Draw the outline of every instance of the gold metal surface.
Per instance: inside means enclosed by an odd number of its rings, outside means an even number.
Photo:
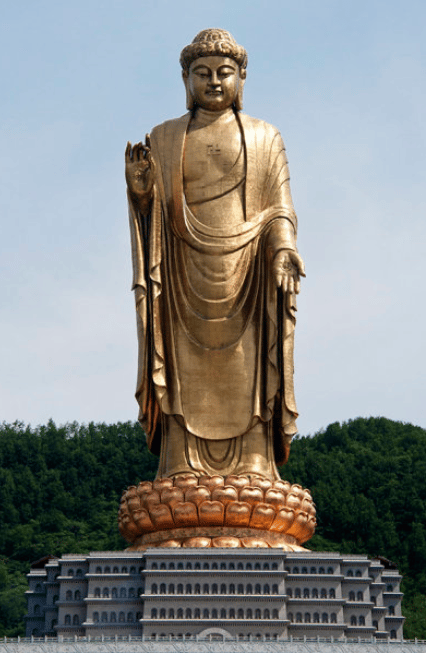
[[[276,465],[287,461],[297,417],[293,386],[293,345],[297,294],[305,268],[296,248],[297,221],[290,193],[287,159],[280,134],[273,126],[241,113],[248,55],[227,31],[214,29],[201,31],[180,55],[189,113],[155,127],[144,143],[128,144],[125,153],[139,348],[137,391],[139,417],[152,451],[161,457],[156,482],[127,489],[120,513],[120,529],[130,541],[161,531],[204,528],[203,532],[169,540],[183,546],[225,546],[270,545],[267,540],[229,532],[208,536],[206,529],[251,529],[304,541],[313,532],[314,512],[309,512],[308,492],[282,486]]]

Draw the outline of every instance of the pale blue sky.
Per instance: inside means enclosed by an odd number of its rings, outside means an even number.
[[[300,296],[296,342],[296,389],[301,434],[312,433],[333,421],[377,414],[426,426],[425,375],[425,205],[426,5],[423,0],[402,2],[370,0],[231,2],[170,2],[75,0],[71,3],[25,1],[4,6],[0,23],[1,72],[0,129],[0,213],[1,217],[0,270],[3,300],[0,306],[0,421],[22,420],[37,425],[51,417],[57,422],[135,420],[136,338],[123,164],[125,142],[139,140],[156,124],[186,111],[178,60],[181,49],[204,27],[222,27],[231,31],[250,53],[244,111],[279,126],[287,147],[294,199],[299,218],[299,250],[305,260],[308,274]]]

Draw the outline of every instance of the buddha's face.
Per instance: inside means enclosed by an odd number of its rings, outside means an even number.
[[[184,74],[184,78],[194,102],[204,109],[211,111],[221,111],[232,106],[236,99],[238,93],[240,82],[240,72],[237,63],[230,58],[219,56],[198,57],[190,66],[189,72]]]

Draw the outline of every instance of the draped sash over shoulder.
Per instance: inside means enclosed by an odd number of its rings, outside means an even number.
[[[277,224],[281,233],[289,235],[283,247],[295,242],[296,220],[290,194],[287,162],[281,137],[274,127],[244,115],[237,114],[243,136],[245,161],[244,205],[246,219],[237,225],[224,219],[222,227],[209,227],[201,223],[186,204],[183,177],[183,149],[190,118],[189,114],[156,127],[151,134],[152,154],[157,168],[151,213],[148,219],[142,218],[129,198],[134,277],[132,287],[141,287],[137,309],[139,344],[139,359],[136,397],[140,406],[140,420],[145,429],[151,450],[158,453],[161,439],[160,414],[173,415],[180,420],[187,432],[204,440],[223,440],[242,436],[258,422],[270,423],[277,463],[284,460],[284,446],[296,431],[295,420],[297,416],[293,387],[294,297],[284,298],[277,291],[271,273],[267,252],[270,235]]]

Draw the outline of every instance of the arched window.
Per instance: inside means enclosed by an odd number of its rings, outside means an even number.
[[[261,594],[261,586],[260,584],[256,584],[255,587],[255,594]]]
[[[351,626],[355,626],[357,625],[357,621],[356,616],[352,615],[350,620]]]
[[[269,621],[270,617],[270,610],[268,609],[264,609],[264,613],[263,617],[264,619],[268,619]]]
[[[59,600],[59,596],[58,595],[54,595],[53,598],[53,604],[57,604],[55,603]]]
[[[361,577],[362,575],[361,571],[360,570],[356,570],[355,576],[357,577]]]
[[[158,568],[158,566],[156,562],[154,562],[153,561],[152,566],[153,571],[154,569],[157,570]]]
[[[103,588],[103,590],[102,594],[103,598],[109,598],[109,589],[107,588]]]
[[[134,588],[130,588],[128,593],[128,597],[131,598],[135,598],[135,590]]]
[[[239,570],[243,570],[243,566],[242,562],[239,562],[237,566],[238,571]]]
[[[288,588],[287,591],[287,595],[290,599],[291,598],[293,597],[293,593],[292,588]]]
[[[294,568],[293,566],[293,574],[297,574],[299,573],[299,569],[296,565]]]
[[[307,574],[308,572],[308,570],[306,566],[304,566],[303,568],[302,566],[301,573],[303,574]]]
[[[349,601],[355,601],[355,593],[354,591],[350,591],[349,594]]]
[[[217,619],[218,617],[218,612],[216,608],[213,608],[212,611],[211,616],[212,614],[212,619]]]
[[[327,572],[327,574],[331,575],[334,574],[334,571],[332,567],[328,567]]]
[[[190,584],[186,584],[186,586],[185,590],[186,594],[192,594],[192,585]]]
[[[324,567],[320,567],[318,571],[319,574],[325,574],[325,569]]]
[[[108,566],[106,566],[104,570],[104,574],[110,574],[111,572],[110,567]]]
[[[336,597],[335,589],[333,588],[332,587],[329,591],[329,598],[335,599]]]
[[[151,617],[152,619],[156,619],[157,617],[157,608],[152,608],[151,611]]]
[[[395,610],[393,605],[389,605],[388,609],[389,615],[393,615],[395,614]]]
[[[242,584],[238,584],[238,586],[237,590],[238,594],[244,594],[244,588]]]
[[[253,593],[253,589],[251,584],[248,584],[246,588],[246,594],[251,594]]]
[[[220,612],[220,618],[222,619],[226,619],[226,609],[224,608],[222,608]]]
[[[275,561],[273,564],[272,562],[272,570],[276,570],[278,569],[278,565]]]
[[[134,616],[132,612],[129,612],[127,615],[127,622],[130,623],[134,621]]]
[[[170,570],[174,570],[175,569],[175,565],[174,562],[170,562],[168,566]]]
[[[104,610],[101,614],[101,622],[106,623],[108,620],[107,612],[105,611]]]
[[[277,610],[276,608],[272,610],[272,618],[275,619],[279,619],[279,613],[278,608]]]
[[[300,588],[296,588],[295,591],[295,598],[301,598],[301,590]]]
[[[278,588],[278,584],[274,584],[272,587],[272,594],[277,594],[279,593]]]
[[[252,570],[252,565],[249,561],[247,564],[246,562],[246,569],[248,570]]]
[[[156,583],[153,583],[151,587],[151,594],[157,594],[158,592],[158,587]]]
[[[196,585],[195,583],[194,592],[196,594],[200,594],[201,590],[201,587],[199,583],[197,583]]]
[[[173,608],[169,608],[169,612],[168,617],[170,619],[174,619],[174,610]]]
[[[264,564],[263,562],[263,570],[269,570],[269,563],[265,562]]]
[[[333,623],[333,624],[337,623],[337,617],[336,613],[332,613],[330,619],[331,623]]]
[[[255,563],[254,568],[256,570],[260,570],[261,568],[260,563],[256,562],[258,563]]]
[[[212,594],[218,594],[218,586],[217,584],[213,584],[212,587]]]
[[[303,591],[303,598],[309,598],[310,596],[310,592],[309,588],[304,588]]]
[[[205,619],[209,619],[209,611],[206,607],[203,611],[203,618]]]
[[[377,620],[373,620],[372,624],[375,629],[377,630],[378,628],[378,622]]]
[[[317,588],[313,588],[312,591],[312,598],[318,598],[318,590]]]
[[[209,569],[209,565],[206,561],[203,565],[203,569],[207,570]]]
[[[237,612],[238,618],[239,619],[243,619],[244,617],[244,610],[240,608],[239,610],[238,608],[238,614]]]
[[[318,623],[320,622],[319,613],[317,612],[315,613],[314,613],[313,617],[313,621],[314,623]]]
[[[270,594],[270,588],[269,584],[265,584],[263,590],[263,594]]]
[[[68,576],[70,577],[74,576],[74,571],[73,569],[69,569],[68,572]]]
[[[354,573],[353,575],[353,570],[349,569],[347,572],[347,576],[349,577],[353,577]]]
[[[71,616],[70,614],[66,614],[65,616],[64,623],[66,625],[71,625]]]
[[[304,618],[304,622],[306,623],[310,623],[311,621],[311,617],[310,613],[305,613]]]
[[[165,562],[162,562],[160,565],[160,569],[163,570],[167,569],[166,568],[166,566]]]
[[[209,586],[208,584],[204,584],[203,589],[203,594],[209,594]]]
[[[100,598],[101,594],[101,589],[98,587],[96,587],[94,593],[94,597],[96,598]]]
[[[80,590],[76,590],[74,594],[74,600],[79,601],[81,600],[81,594]]]
[[[192,564],[191,562],[187,562],[186,565],[186,569],[187,569],[191,570],[192,568]]]
[[[128,569],[127,566],[123,566],[121,570],[122,575],[123,574],[127,574],[128,573]]]
[[[235,619],[235,609],[233,608],[232,607],[229,611],[229,618],[231,619]]]
[[[397,630],[392,629],[391,632],[390,637],[391,639],[395,639],[397,638],[396,631]]]
[[[136,567],[134,566],[133,565],[130,569],[130,574],[134,574],[135,576],[136,572]]]
[[[188,619],[192,619],[192,612],[191,608],[186,608],[185,614],[185,618]]]
[[[212,567],[211,568],[215,570],[219,569],[218,568],[218,566],[217,562],[213,562],[212,565]]]
[[[165,583],[161,583],[160,586],[160,594],[166,594],[166,585]]]
[[[253,617],[252,609],[250,608],[249,607],[246,611],[246,618],[248,619],[252,619]]]
[[[71,590],[67,590],[66,595],[66,601],[68,601],[72,600],[72,592]],[[39,606],[34,606],[37,608],[39,608]],[[37,614],[36,612],[35,614]]]
[[[376,596],[372,596],[370,597],[371,603],[372,601],[375,606],[377,602]]]
[[[311,567],[310,570],[310,574],[316,574],[316,567]]]
[[[166,617],[166,610],[165,608],[161,608],[159,613],[160,619],[165,619]]]
[[[126,598],[127,594],[126,592],[126,588],[125,587],[121,587],[123,588],[120,588],[120,598]]]
[[[110,618],[110,622],[112,623],[116,623],[116,613],[114,610],[112,613],[111,611]]]
[[[321,588],[321,593],[320,595],[322,599],[327,598],[327,592],[325,588]]]
[[[95,573],[98,574],[102,574],[102,569],[99,565],[98,567],[97,565]],[[71,575],[73,574],[68,574]]]
[[[177,618],[179,619],[183,619],[183,608],[178,608],[177,613]]]
[[[258,607],[255,611],[255,619],[261,619],[261,611]]]
[[[363,593],[362,591],[358,591],[357,594],[357,601],[363,601]]]
[[[99,614],[96,610],[94,613],[93,611],[93,621],[94,623],[98,623],[99,621]]]
[[[125,615],[123,611],[122,610],[119,614],[119,621],[120,623],[124,623],[125,621]],[[155,612],[157,611],[154,608]],[[152,617],[152,614],[151,615]]]
[[[386,592],[392,592],[393,590],[393,586],[392,584],[388,584],[386,587]]]
[[[329,618],[327,613],[323,613],[322,616],[322,623],[327,623],[329,622]]]
[[[359,618],[359,625],[361,626],[365,626],[365,618],[362,614]]]
[[[293,613],[292,612],[288,612],[288,615],[287,615],[290,622],[293,623],[294,621]]]
[[[229,568],[230,570],[234,570],[235,568],[235,564],[232,562],[229,563]]]
[[[297,614],[296,612],[296,623],[302,623],[302,613],[298,612]]]
[[[200,619],[201,615],[201,613],[200,608],[195,608],[194,613],[194,618],[196,619]]]
[[[220,593],[222,594],[226,594],[226,584],[221,584],[220,589]]]
[[[175,589],[174,584],[169,584],[168,591],[169,594],[173,594],[175,593]]]
[[[201,566],[200,568],[200,563],[198,562],[196,562],[194,567],[196,570],[200,570]]]
[[[114,566],[113,571],[114,574],[118,574],[119,572],[119,568],[116,566]]]

